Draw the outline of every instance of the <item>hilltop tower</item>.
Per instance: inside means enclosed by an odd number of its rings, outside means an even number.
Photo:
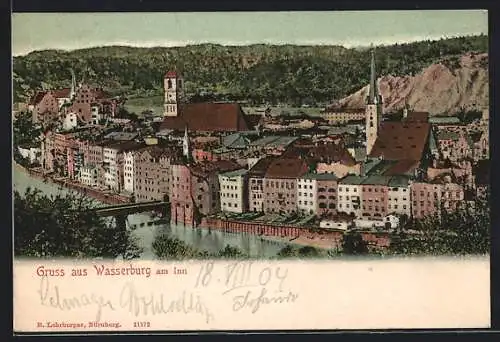
[[[373,49],[371,52],[371,72],[369,88],[369,93],[366,100],[366,107],[365,111],[366,117],[366,143],[367,155],[369,155],[377,138],[378,134],[379,127],[382,120],[382,98],[378,92],[377,79],[375,65],[375,57]]]
[[[183,97],[183,80],[180,74],[174,71],[170,71],[165,74],[164,81],[164,116],[169,116],[174,117],[178,115],[179,109],[179,105]]]
[[[183,141],[183,155],[189,160],[191,159],[190,152],[189,137],[188,132],[188,128],[186,124],[185,129],[185,131]]]

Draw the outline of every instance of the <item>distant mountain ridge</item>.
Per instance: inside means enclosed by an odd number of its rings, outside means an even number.
[[[476,54],[469,53],[457,58],[447,59],[429,66],[414,76],[396,76],[386,75],[379,78],[379,89],[384,101],[384,110],[389,113],[402,110],[407,103],[411,110],[426,111],[433,115],[452,115],[462,111],[481,110],[489,105],[488,60],[488,53]],[[363,107],[368,89],[368,85],[337,102],[334,107],[349,108]]]
[[[370,74],[370,53],[368,49],[345,48],[340,46],[257,45],[243,46],[224,46],[212,44],[202,44],[183,47],[163,47],[145,48],[114,46],[92,48],[70,51],[44,50],[13,58],[13,85],[15,102],[24,100],[40,89],[69,87],[71,79],[70,69],[74,69],[77,79],[102,87],[116,95],[125,95],[129,97],[163,96],[163,76],[167,70],[176,70],[184,75],[186,95],[207,97],[209,101],[246,101],[257,105],[266,104],[275,105],[279,104],[321,106],[331,103],[335,99],[342,99],[368,83]],[[415,75],[425,68],[444,58],[453,58],[469,53],[488,53],[488,36],[481,35],[376,47],[378,74],[399,77]]]

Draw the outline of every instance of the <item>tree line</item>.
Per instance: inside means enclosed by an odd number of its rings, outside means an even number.
[[[99,85],[111,91],[115,95],[146,97],[163,94],[163,75],[168,70],[176,70],[184,74],[187,98],[208,98],[218,101],[248,101],[255,104],[262,103],[276,104],[283,103],[295,105],[327,103],[342,98],[369,83],[370,53],[368,49],[333,46],[257,45],[241,46],[224,46],[212,44],[203,44],[183,47],[134,48],[117,46],[83,49],[69,52],[53,50],[40,51],[13,58],[13,79],[14,101],[21,101],[43,87],[48,88],[70,87],[70,68],[74,70],[78,78],[90,83]],[[415,74],[431,64],[439,61],[452,66],[458,56],[468,52],[483,53],[488,51],[488,36],[482,35],[377,47],[376,53],[378,73],[382,75],[402,76]]]

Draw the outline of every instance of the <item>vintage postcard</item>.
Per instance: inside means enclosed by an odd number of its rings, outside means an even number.
[[[490,268],[488,11],[416,11],[161,13],[16,13],[12,14],[13,140],[14,329],[15,333],[246,330],[485,328],[490,326]]]

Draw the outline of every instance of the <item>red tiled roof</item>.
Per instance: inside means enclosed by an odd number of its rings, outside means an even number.
[[[385,176],[390,176],[403,175],[413,173],[415,169],[419,166],[419,161],[411,160],[399,160],[391,167],[382,174]]]
[[[64,89],[54,90],[53,89],[52,93],[55,98],[69,98],[70,96],[71,89],[69,88],[62,88]]]
[[[177,73],[174,71],[169,71],[165,74],[165,78],[175,78],[177,77]]]
[[[197,103],[195,104],[185,104],[180,106],[180,113],[175,117],[165,117],[160,127],[160,130],[167,129],[180,130],[184,130],[187,124],[188,129],[194,131],[244,131],[252,128],[248,123],[246,117],[239,104],[229,103]]]
[[[430,123],[410,122],[382,122],[380,127],[378,136],[369,157],[382,157],[388,160],[408,160],[419,161],[423,158],[424,151],[430,132]]]
[[[31,105],[36,105],[41,102],[41,101],[43,98],[47,93],[47,91],[38,91],[31,99],[29,103]]]
[[[294,146],[289,149],[282,155],[289,158],[295,158],[301,155],[307,158],[311,162],[315,161],[318,162],[339,162],[344,165],[348,166],[352,166],[356,164],[356,161],[346,148],[341,144],[327,143],[312,147],[304,146]]]
[[[192,173],[196,176],[205,177],[209,174],[213,172],[225,172],[237,170],[242,168],[242,166],[235,162],[230,160],[220,160],[218,161],[205,161],[195,164],[190,167]]]
[[[297,158],[281,158],[273,161],[269,167],[265,175],[266,178],[296,178],[301,176],[307,173],[308,168],[306,163],[304,160]]]

